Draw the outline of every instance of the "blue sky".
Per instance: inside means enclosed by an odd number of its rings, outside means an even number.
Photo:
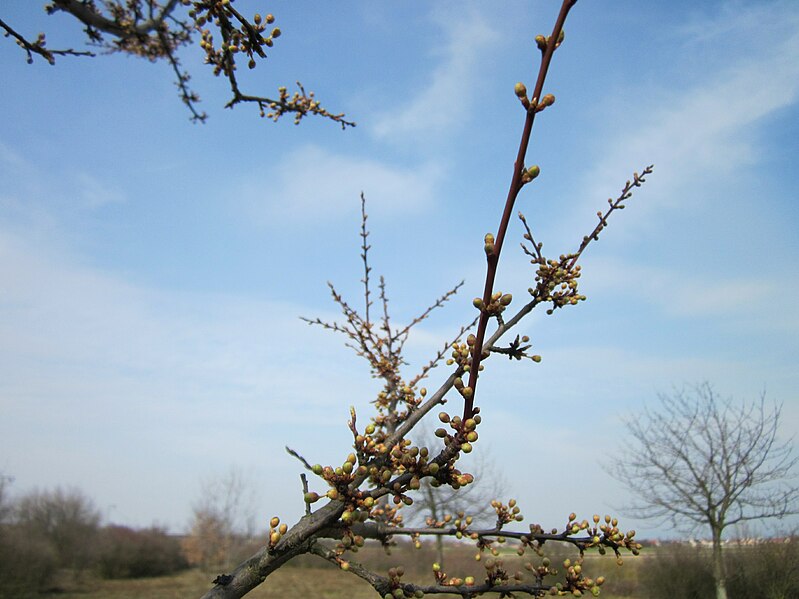
[[[558,2],[515,0],[493,7],[479,3],[275,3],[269,6],[283,32],[268,61],[242,78],[249,90],[268,92],[299,79],[333,111],[345,111],[359,126],[346,131],[319,119],[295,125],[260,121],[252,106],[223,111],[227,89],[204,70],[199,49],[182,53],[210,121],[194,126],[176,95],[168,66],[117,56],[28,64],[12,41],[0,39],[0,277],[0,471],[14,476],[16,492],[58,485],[80,487],[115,522],[185,528],[202,481],[237,468],[251,477],[261,521],[275,513],[290,521],[301,514],[299,464],[282,450],[288,443],[313,462],[338,463],[348,454],[347,408],[354,404],[364,420],[377,387],[363,364],[334,337],[303,324],[298,316],[336,317],[325,283],[332,280],[355,304],[359,299],[359,192],[368,196],[374,274],[385,274],[396,322],[406,322],[452,285],[465,278],[464,292],[421,327],[408,348],[417,368],[474,313],[470,300],[483,288],[482,236],[499,221],[524,116],[512,89],[517,80],[533,86],[538,54],[532,37],[550,31]],[[799,433],[798,180],[799,122],[799,6],[794,2],[577,2],[546,87],[558,100],[537,122],[528,162],[540,164],[543,175],[524,191],[518,205],[552,255],[571,250],[595,224],[595,214],[634,172],[653,162],[657,170],[585,257],[582,289],[589,301],[552,317],[534,316],[520,327],[544,359],[539,365],[490,360],[480,390],[484,420],[479,447],[507,477],[507,494],[518,498],[529,520],[556,527],[572,509],[586,516],[623,506],[631,494],[606,475],[599,464],[628,451],[622,420],[657,404],[657,393],[708,380],[721,395],[751,400],[762,394],[783,405],[782,437]],[[64,15],[49,17],[27,0],[6,0],[0,15],[30,37],[47,30],[50,47],[81,44],[80,29]],[[514,222],[497,284],[523,298],[533,273],[517,246],[521,228]],[[626,519],[644,534],[664,533],[652,525]],[[264,9],[254,2],[238,1],[245,13]],[[440,367],[428,387],[446,373]]]

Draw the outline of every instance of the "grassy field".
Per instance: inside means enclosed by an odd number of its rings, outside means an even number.
[[[174,576],[149,579],[111,581],[96,579],[86,579],[80,584],[66,584],[62,591],[51,596],[66,599],[177,599],[198,598],[211,587],[209,576],[196,570],[190,570]],[[371,587],[356,577],[326,568],[309,568],[284,568],[271,576],[264,584],[247,596],[256,599],[303,599],[315,597],[327,599],[376,599],[377,595]],[[622,597],[603,590],[601,597],[608,599]]]
[[[173,576],[133,580],[116,580],[86,579],[81,584],[68,583],[62,586],[62,592],[51,596],[67,599],[176,599],[199,598],[210,588],[213,577],[197,570],[191,570]],[[268,578],[266,583],[249,594],[254,599],[286,599],[318,597],[333,599],[375,599],[376,595],[372,588],[358,579],[327,568],[284,568]]]
[[[298,564],[285,567],[269,577],[265,583],[247,596],[256,599],[302,599],[314,597],[329,599],[374,599],[378,596],[370,586],[355,576],[312,560],[301,559]],[[133,580],[104,580],[88,576],[77,584],[68,575],[58,584],[59,592],[50,596],[66,599],[175,599],[198,598],[209,589],[214,575],[195,570],[189,570],[173,576]],[[637,561],[642,558],[628,559],[621,569],[612,557],[602,558],[597,556],[586,558],[585,569],[595,576],[601,573],[608,579],[601,596],[606,599],[628,598],[636,583]],[[420,555],[409,563],[407,556],[386,556],[379,552],[364,557],[363,562],[371,562],[380,571],[404,562],[408,573],[405,580],[432,582],[429,570],[432,555]],[[456,554],[446,569],[461,576],[467,572],[479,577],[482,566],[473,560],[473,551]],[[505,558],[506,568],[511,572],[522,568],[521,563],[515,563],[515,555]]]

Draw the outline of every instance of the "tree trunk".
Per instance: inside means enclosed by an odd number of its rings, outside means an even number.
[[[716,590],[716,599],[728,599],[726,587],[726,568],[722,549],[721,536],[721,530],[713,528],[712,532],[713,536],[713,573]]]

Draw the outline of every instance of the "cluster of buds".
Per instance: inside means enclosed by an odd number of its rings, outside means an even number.
[[[506,570],[504,569],[502,560],[490,558],[484,561],[484,566],[486,570],[486,583],[493,586],[507,583],[510,577]],[[522,581],[522,576],[521,572],[516,572],[513,577],[518,582]]]
[[[618,520],[608,515],[604,515],[604,522],[600,524],[600,518],[598,514],[593,516],[594,527],[588,531],[592,536],[592,541],[593,545],[597,545],[600,554],[605,554],[605,549],[602,543],[611,545],[617,557],[617,561],[621,566],[622,560],[620,556],[619,548],[623,548],[627,549],[634,555],[639,555],[642,545],[634,540],[636,530],[630,530],[626,532],[622,532],[618,527]]]
[[[267,104],[261,104],[261,116],[277,121],[287,112],[294,113],[294,123],[299,124],[304,116],[311,114],[325,117],[340,123],[345,126],[343,113],[335,114],[328,111],[316,99],[313,91],[307,92],[299,81],[295,83],[299,89],[290,96],[286,87],[282,86],[278,88],[279,98],[268,103],[269,112],[264,109]]]
[[[406,588],[402,585],[401,579],[405,572],[402,566],[393,567],[388,570],[388,574],[390,589],[383,595],[383,599],[420,599],[424,597],[424,592],[418,589],[414,590],[410,587]]]
[[[271,518],[269,526],[269,532],[268,536],[269,540],[269,548],[273,549],[287,532],[288,528],[285,523],[280,524],[280,518],[276,516]]]
[[[470,346],[466,343],[453,343],[452,347],[451,356],[445,363],[449,366],[455,364],[464,372],[469,372],[471,368],[471,355]],[[473,336],[472,334],[469,338],[470,340]]]
[[[487,303],[481,298],[474,298],[473,303],[474,307],[481,311],[486,313],[490,316],[498,316],[509,306],[513,299],[511,293],[504,294],[499,291],[493,293],[488,303]]]
[[[494,509],[497,515],[497,522],[499,526],[515,521],[520,523],[524,518],[520,512],[520,508],[515,499],[510,499],[506,505],[497,500],[492,500],[491,505]]]
[[[558,574],[558,570],[552,567],[551,559],[544,556],[540,564],[535,566],[532,562],[525,562],[524,568],[531,572],[534,577],[541,583],[546,576],[554,576]]]
[[[440,564],[436,562],[432,567],[435,580],[438,585],[443,586],[450,586],[457,587],[465,585],[468,586],[474,586],[476,580],[471,576],[466,576],[465,578],[457,577],[448,577],[446,572],[443,571]]]
[[[568,558],[564,560],[563,565],[565,572],[565,582],[559,582],[551,588],[549,592],[551,596],[566,596],[581,597],[585,592],[589,592],[595,597],[600,595],[600,587],[605,581],[604,577],[600,576],[596,580],[584,576],[582,564],[583,562],[582,556],[573,562]]]
[[[560,255],[559,260],[547,260],[543,257],[532,260],[533,264],[538,264],[535,280],[536,286],[527,290],[539,302],[552,302],[552,307],[547,310],[547,314],[552,314],[555,309],[570,305],[576,305],[579,301],[584,301],[586,297],[578,293],[578,282],[581,272],[581,266],[574,264],[576,254]]]
[[[459,450],[465,453],[470,453],[473,449],[472,444],[478,440],[478,434],[476,430],[482,419],[478,412],[480,408],[475,408],[475,416],[464,421],[458,416],[451,417],[445,412],[441,412],[438,416],[441,423],[445,424],[449,424],[450,428],[454,431],[454,435],[449,433],[443,428],[436,429],[435,434],[438,437],[446,440],[447,445],[453,444],[459,444]],[[468,397],[466,392],[471,388],[464,386],[463,382],[460,378],[456,378],[454,386],[460,390],[464,397]],[[462,475],[461,477],[465,482],[458,480],[459,486],[472,482],[473,478],[471,475]]]
[[[264,17],[256,13],[251,22],[241,16],[230,4],[229,0],[194,1],[194,5],[188,16],[194,20],[194,28],[201,33],[200,47],[205,51],[205,62],[214,66],[214,74],[230,76],[237,66],[232,56],[241,53],[248,57],[248,67],[252,69],[256,66],[255,55],[266,58],[264,47],[272,47],[275,39],[281,35],[281,30],[274,26],[269,34],[265,34],[267,28],[274,24],[275,18],[271,13]],[[205,27],[211,23],[222,33],[222,44],[216,48],[210,29]]]

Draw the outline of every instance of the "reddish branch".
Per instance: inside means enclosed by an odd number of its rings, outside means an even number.
[[[523,177],[525,159],[536,114],[540,111],[539,106],[547,73],[560,38],[566,18],[577,0],[564,0],[550,36],[547,40],[533,94],[531,103],[528,109],[504,209],[495,240],[493,251],[487,253],[487,269],[483,297],[483,306],[489,306],[494,290],[494,284],[502,248],[508,225],[512,216],[516,199],[524,184]],[[483,346],[490,315],[484,307],[481,313],[476,334],[468,385],[472,391],[472,396],[465,399],[463,413],[464,421],[474,416],[474,401],[479,375],[479,367],[483,357]]]

